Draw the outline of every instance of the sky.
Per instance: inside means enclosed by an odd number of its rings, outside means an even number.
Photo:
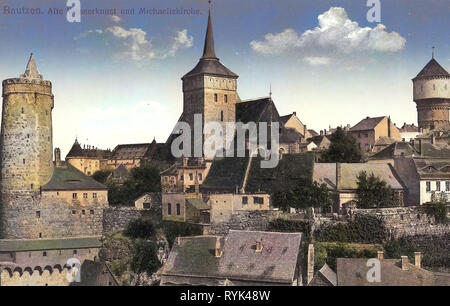
[[[417,124],[416,108],[412,98],[412,80],[431,58],[432,45],[436,47],[435,58],[450,71],[450,0],[381,0],[380,21],[369,22],[367,0],[216,0],[211,3],[216,52],[222,63],[239,75],[238,92],[242,100],[268,96],[271,85],[274,99],[281,116],[296,111],[302,122],[316,131],[345,124],[354,125],[367,116],[371,117],[389,115],[400,127],[405,122]],[[182,112],[182,88],[181,77],[195,66],[202,53],[207,20],[208,4],[207,0],[127,1],[80,0],[82,10],[105,10],[82,15],[79,23],[67,22],[65,0],[0,0],[0,80],[16,77],[23,73],[30,53],[34,53],[39,70],[45,79],[52,81],[55,100],[53,115],[54,146],[61,148],[64,157],[77,137],[80,143],[106,149],[125,143],[165,142]],[[140,8],[155,9],[185,9],[182,14],[139,14]],[[22,7],[41,9],[40,14],[12,14]],[[49,8],[63,10],[63,14],[50,14]],[[105,14],[115,8],[115,16]]]

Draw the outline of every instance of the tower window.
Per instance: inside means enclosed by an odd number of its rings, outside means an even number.
[[[27,163],[26,162],[25,158],[24,160],[23,158],[23,164]]]
[[[22,115],[24,112],[24,108],[22,106],[21,111]]]
[[[39,238],[42,238],[42,233],[39,233]]]
[[[433,86],[433,90],[436,90],[436,87],[434,83]]]
[[[30,186],[32,190],[34,188],[34,184],[32,184]]]
[[[94,215],[94,210],[92,208],[90,211],[91,216],[92,215]]]
[[[221,119],[219,120],[224,121],[224,114],[222,110],[220,115],[221,117]]]
[[[86,214],[85,210],[82,210],[82,215],[85,215]]]
[[[171,203],[168,203],[167,210],[168,215],[171,215],[172,214]]]
[[[181,207],[179,203],[176,205],[176,209],[177,215],[181,215]]]
[[[40,218],[40,215],[41,217],[40,211],[36,211],[36,218]]]
[[[214,102],[218,102],[218,94],[214,94]]]
[[[228,95],[224,95],[224,99],[225,103],[228,103]]]

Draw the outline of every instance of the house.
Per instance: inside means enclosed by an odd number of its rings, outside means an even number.
[[[81,145],[76,138],[75,141],[70,150],[66,156],[66,161],[71,165],[86,175],[93,175],[97,171],[103,169],[107,159],[111,157],[111,151],[99,149],[93,146],[87,145],[81,146]]]
[[[316,273],[313,279],[308,285],[311,286],[450,286],[450,273],[439,273],[430,271],[423,269],[421,264],[422,256],[422,252],[415,252],[415,259],[414,264],[409,263],[409,256],[402,256],[400,260],[396,259],[385,259],[383,251],[378,251],[377,259],[379,263],[379,280],[368,278],[368,275],[376,276],[377,272],[373,272],[375,267],[373,264],[368,264],[369,258],[337,258],[336,263],[336,273],[326,264]]]
[[[303,124],[297,116],[297,112],[293,112],[293,113],[288,115],[282,116],[281,115],[280,120],[284,127],[289,129],[293,129],[295,130],[302,135],[304,139],[307,139],[313,137],[312,130],[308,130],[306,125]]]
[[[142,195],[134,201],[135,207],[138,210],[149,210],[153,207],[156,202],[157,206],[159,202],[160,204],[161,198],[160,193],[145,193]]]
[[[220,285],[253,286],[295,286],[301,284],[300,249],[302,233],[282,233],[251,231],[242,231],[230,230],[226,237],[214,236],[179,237],[174,244],[162,271],[161,286],[216,286]]]
[[[418,136],[420,134],[419,127],[415,126],[415,124],[408,124],[405,122],[403,126],[399,129],[401,138],[402,138],[402,141],[406,141],[408,142],[412,140]]]
[[[381,137],[385,137],[390,138],[396,141],[402,141],[398,128],[394,125],[389,117],[384,116],[382,117],[375,117],[373,118],[367,117],[354,126],[350,128],[349,132],[352,137],[355,138],[357,144],[363,153],[369,155],[372,153],[376,143]],[[377,150],[380,150],[381,145],[379,143]]]
[[[333,208],[333,212],[339,212],[342,208],[344,204],[359,200],[358,199],[357,190],[358,189],[357,178],[361,172],[365,171],[368,175],[373,174],[386,182],[391,188],[394,193],[395,198],[402,203],[403,203],[405,188],[399,176],[392,165],[386,163],[384,164],[352,163],[314,163],[313,180],[320,184],[326,184],[329,190],[335,193]]]
[[[307,147],[306,147],[308,151],[324,151],[326,150],[330,147],[331,143],[331,142],[328,137],[323,135],[318,135],[320,136],[315,136],[308,139],[308,143]]]

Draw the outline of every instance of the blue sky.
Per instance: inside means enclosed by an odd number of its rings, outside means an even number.
[[[368,22],[366,16],[368,9],[365,0],[285,0],[281,1],[257,0],[215,0],[212,7],[213,21],[217,55],[225,65],[239,75],[238,90],[242,100],[266,96],[272,83],[273,97],[281,114],[295,112],[307,126],[316,130],[347,124],[353,125],[366,116],[390,115],[394,122],[401,126],[403,122],[416,123],[416,112],[412,97],[412,79],[431,58],[431,46],[436,46],[436,58],[445,68],[450,69],[450,6],[448,0],[381,0],[381,24]],[[0,0],[0,79],[15,77],[23,72],[30,52],[35,53],[37,64],[44,77],[53,82],[55,98],[54,119],[54,145],[61,147],[63,156],[67,153],[76,135],[81,142],[104,148],[112,148],[119,143],[150,142],[155,136],[158,141],[164,142],[182,112],[181,76],[194,67],[202,53],[208,5],[206,0],[162,1],[119,1],[81,0],[82,8],[135,8],[135,15],[101,16],[82,16],[81,23],[68,23],[64,15],[49,16],[47,12],[50,7],[64,8],[65,1],[44,1]],[[168,8],[180,8],[200,10],[200,15],[137,15],[140,7],[163,9]],[[4,15],[5,5],[11,8],[28,7],[40,7],[45,14],[36,16]]]

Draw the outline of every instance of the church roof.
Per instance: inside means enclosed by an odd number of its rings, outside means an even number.
[[[425,77],[436,77],[443,76],[450,77],[450,75],[433,57],[414,79]]]
[[[213,33],[212,21],[210,12],[209,11],[208,20],[207,31],[206,31],[204,47],[203,55],[198,64],[192,70],[182,77],[182,79],[192,76],[202,74],[203,74],[232,77],[233,78],[238,78],[238,75],[233,72],[224,66],[219,60],[216,56],[214,40]]]

